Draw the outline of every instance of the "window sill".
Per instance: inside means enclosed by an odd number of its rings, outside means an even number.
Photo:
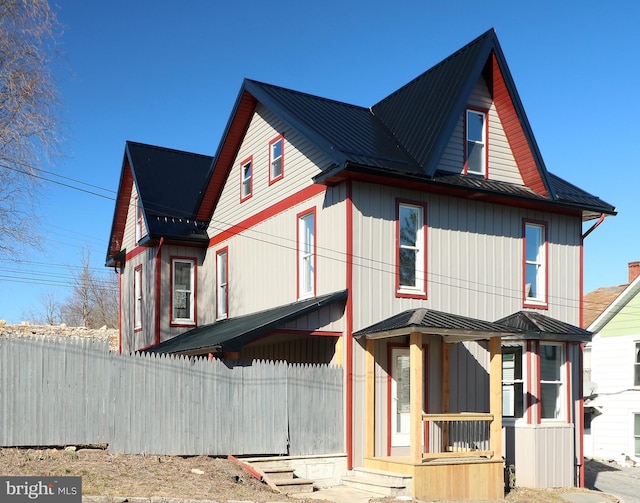
[[[195,321],[189,320],[183,320],[185,321],[178,320],[174,320],[170,322],[170,326],[173,327],[195,327],[196,325]]]
[[[395,294],[397,298],[406,298],[419,299],[423,300],[427,299],[427,295],[425,291],[417,290],[412,290],[405,289],[401,290],[397,290]]]
[[[534,299],[529,298],[524,300],[523,305],[524,308],[539,309],[544,310],[548,310],[548,303],[544,301],[541,301]]]

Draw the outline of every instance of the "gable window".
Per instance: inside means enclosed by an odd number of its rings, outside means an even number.
[[[228,314],[228,249],[224,248],[218,252],[216,256],[217,264],[217,286],[216,291],[217,289],[216,303],[217,301],[216,315],[217,319],[222,319],[227,318]]]
[[[241,163],[241,202],[251,197],[252,193],[252,181],[253,165],[253,161],[252,156]]]
[[[137,265],[134,270],[134,330],[140,330],[142,326],[142,265]]]
[[[466,128],[465,172],[470,173],[484,175],[486,174],[487,142],[486,112],[468,109],[466,112]]]
[[[179,325],[190,325],[195,323],[195,260],[191,259],[173,258],[171,264],[172,269],[171,280],[172,284],[171,313],[171,323]]]
[[[563,382],[564,356],[564,349],[562,344],[554,343],[540,343],[540,393],[541,415],[541,419],[563,419],[564,415],[563,398],[565,392]]]
[[[143,235],[143,219],[142,208],[138,198],[136,195],[135,202],[136,215],[135,238],[137,244],[140,241]]]
[[[524,241],[524,298],[525,304],[546,304],[547,300],[547,264],[546,225],[541,223],[525,222]]]
[[[424,205],[398,202],[397,210],[396,235],[397,248],[396,253],[396,288],[398,296],[404,296],[426,298],[426,232],[424,224],[424,219],[426,211]]]
[[[284,139],[282,135],[280,135],[272,140],[269,145],[269,165],[270,169],[269,174],[269,182],[270,184],[281,179],[284,175]]]
[[[315,262],[316,258],[315,241],[315,209],[298,215],[297,232],[298,254],[298,298],[311,297],[315,295]]]
[[[516,343],[502,346],[502,388],[503,406],[502,415],[506,418],[522,418],[525,410],[525,400],[523,370],[523,344]]]

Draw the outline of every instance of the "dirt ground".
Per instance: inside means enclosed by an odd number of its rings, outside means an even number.
[[[226,459],[203,456],[192,457],[113,454],[104,449],[92,448],[80,448],[76,450],[50,449],[6,448],[0,450],[0,475],[7,476],[21,475],[30,476],[82,476],[83,495],[97,495],[131,497],[149,497],[153,496],[215,500],[219,502],[236,501],[311,503],[319,503],[318,499],[292,498],[276,492],[254,478],[237,463]],[[518,489],[507,495],[506,501],[512,503],[560,503],[564,501],[558,490],[532,490]],[[372,498],[371,503],[398,503],[394,498]]]

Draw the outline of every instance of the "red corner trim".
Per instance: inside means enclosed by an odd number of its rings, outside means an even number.
[[[544,182],[537,165],[513,102],[506,85],[495,54],[492,54],[493,100],[508,141],[510,145],[517,165],[525,185],[539,194],[548,197]]]

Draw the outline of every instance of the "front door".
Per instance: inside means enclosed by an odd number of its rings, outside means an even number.
[[[410,445],[410,379],[409,348],[403,347],[392,347],[391,357],[391,447],[404,447]]]

